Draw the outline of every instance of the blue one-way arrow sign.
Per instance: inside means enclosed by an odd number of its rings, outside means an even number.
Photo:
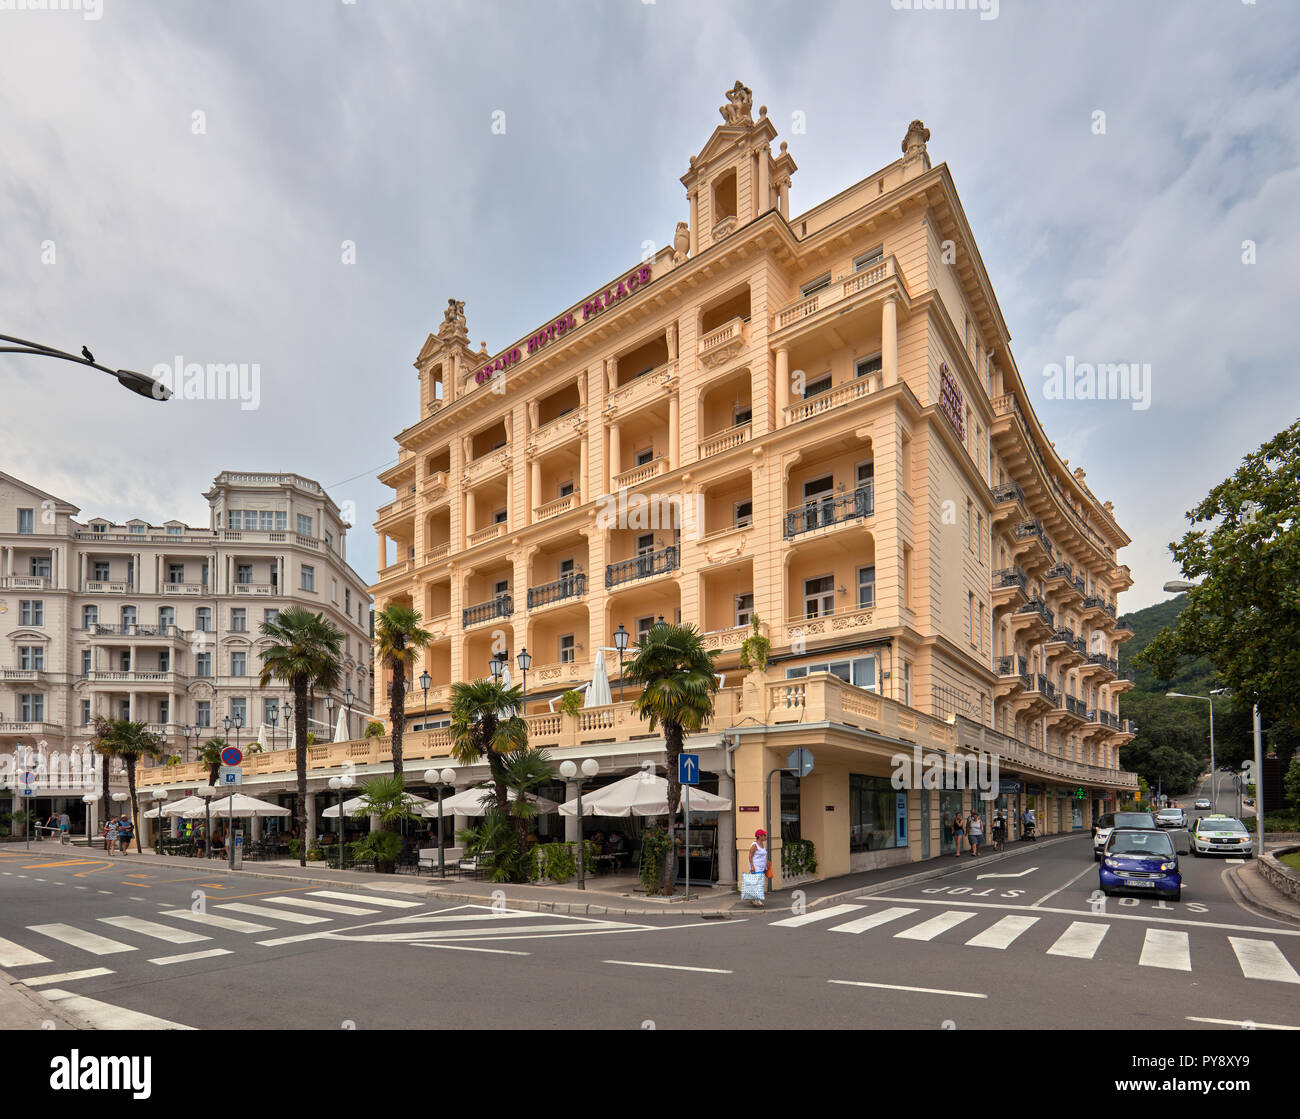
[[[697,754],[681,753],[679,757],[679,783],[685,785],[697,785],[699,781],[699,759]]]

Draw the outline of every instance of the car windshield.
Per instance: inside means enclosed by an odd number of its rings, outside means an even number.
[[[1142,855],[1154,857],[1172,857],[1174,853],[1172,844],[1168,836],[1162,833],[1135,831],[1118,831],[1113,833],[1107,847],[1107,853],[1111,855]]]
[[[1203,818],[1200,822],[1202,831],[1245,833],[1246,829],[1240,821],[1235,819],[1225,819]]]
[[[1116,813],[1115,818],[1115,827],[1151,827],[1154,822],[1152,816],[1148,813]]]
[[[1181,809],[1163,809],[1158,816],[1174,818],[1181,815]]]
[[[1098,818],[1098,826],[1104,828],[1110,828],[1114,826],[1114,816],[1111,814],[1105,814]]]

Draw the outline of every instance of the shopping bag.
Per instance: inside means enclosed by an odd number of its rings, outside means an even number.
[[[762,901],[765,897],[765,882],[764,875],[760,873],[741,873],[741,899]]]

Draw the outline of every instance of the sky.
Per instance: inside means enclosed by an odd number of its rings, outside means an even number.
[[[742,79],[796,158],[790,210],[796,215],[895,160],[910,120],[926,122],[931,161],[948,163],[1012,338],[1012,351],[1046,432],[1134,540],[1120,555],[1135,577],[1122,611],[1162,601],[1161,583],[1178,575],[1166,546],[1188,528],[1184,514],[1251,451],[1300,415],[1300,316],[1292,306],[1300,286],[1300,4],[1292,0],[967,0],[975,10],[912,10],[934,0],[588,0],[0,0],[0,332],[76,352],[86,344],[103,364],[134,369],[236,363],[249,367],[242,399],[150,401],[127,393],[109,377],[48,359],[0,354],[0,468],[74,503],[89,516],[209,523],[203,493],[220,470],[291,471],[318,480],[355,520],[348,557],[363,579],[375,577],[374,511],[393,497],[375,476],[398,457],[394,435],[419,418],[414,359],[451,298],[463,300],[472,342],[496,352],[640,260],[644,242],[666,245],[689,210],[680,178],[719,122],[724,91]],[[1074,361],[1150,365],[1146,400],[1053,400],[1045,370]]]

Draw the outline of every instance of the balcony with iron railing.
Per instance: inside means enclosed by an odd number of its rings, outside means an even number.
[[[670,546],[663,549],[637,556],[631,559],[606,565],[605,580],[606,588],[611,588],[631,582],[669,573],[678,569],[680,561],[678,546]]]
[[[1035,596],[1030,598],[1014,612],[1018,620],[1024,615],[1036,615],[1044,623],[1046,633],[1054,633],[1055,621],[1055,615],[1046,605],[1044,600]]]
[[[587,588],[587,575],[580,572],[568,575],[552,582],[527,588],[527,609],[538,608],[585,595]]]
[[[462,612],[462,627],[467,628],[495,619],[508,617],[513,614],[513,597],[509,594],[499,595],[488,601],[464,608]]]
[[[870,484],[859,487],[851,492],[807,503],[785,513],[784,536],[787,540],[814,531],[863,519],[874,515],[874,487]]]
[[[993,573],[992,586],[993,591],[1018,588],[1023,593],[1027,587],[1027,578],[1025,572],[1018,567],[997,570]]]

